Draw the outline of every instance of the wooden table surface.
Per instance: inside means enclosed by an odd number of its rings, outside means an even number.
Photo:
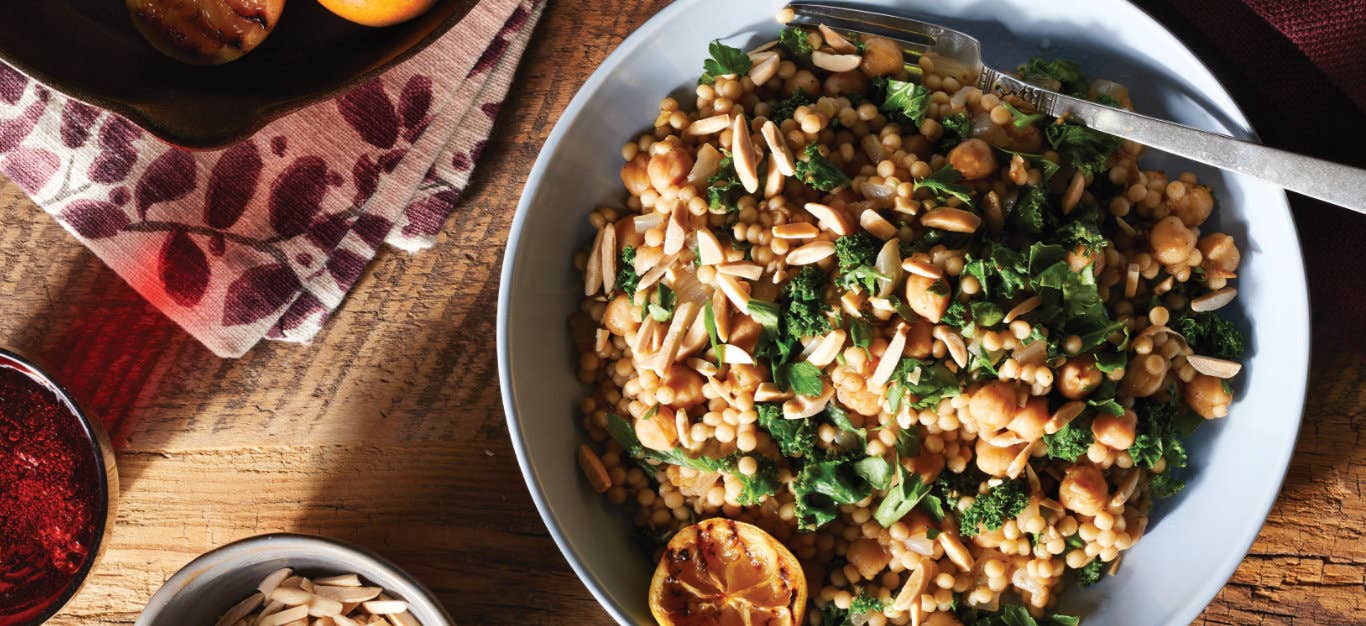
[[[88,409],[104,418],[116,440],[122,496],[112,543],[86,588],[52,624],[129,624],[166,577],[205,550],[246,536],[279,531],[314,533],[365,544],[397,562],[432,587],[461,624],[607,624],[608,618],[573,574],[546,533],[521,480],[507,434],[497,385],[494,344],[495,296],[505,235],[530,164],[565,104],[594,67],[631,31],[666,2],[613,1],[550,4],[496,132],[463,203],[435,249],[417,255],[383,252],[312,346],[264,343],[239,360],[219,360],[157,312],[35,206],[8,180],[0,191],[0,344],[33,357],[70,386]],[[1360,316],[1321,316],[1305,422],[1284,492],[1246,560],[1199,621],[1208,624],[1359,622],[1366,613],[1365,450],[1360,444],[1366,404],[1366,358],[1336,340],[1358,334]],[[1309,251],[1315,286],[1336,280],[1329,289],[1360,288],[1360,268],[1324,268]]]

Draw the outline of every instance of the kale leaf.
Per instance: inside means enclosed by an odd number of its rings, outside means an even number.
[[[1028,503],[1029,493],[1025,480],[1016,479],[1002,483],[976,499],[968,509],[962,512],[960,519],[960,535],[971,537],[984,530],[993,531],[1000,529],[1006,521],[1012,519],[1020,513]]]
[[[804,152],[808,159],[796,162],[796,177],[815,189],[828,192],[849,183],[849,177],[820,153],[818,144],[813,142],[807,146]]]
[[[615,283],[627,296],[634,296],[641,277],[636,271],[634,265],[636,250],[633,246],[627,245],[621,250],[618,265],[618,272]]]
[[[805,30],[798,27],[784,27],[779,34],[779,41],[782,46],[795,56],[808,61],[813,50],[808,34]]]
[[[1072,462],[1085,455],[1093,440],[1093,435],[1090,428],[1091,420],[1086,418],[1078,418],[1069,423],[1055,433],[1043,435],[1048,449],[1047,455],[1051,458]]]
[[[1182,334],[1197,354],[1232,360],[1240,359],[1244,354],[1247,346],[1247,337],[1229,321],[1212,312],[1182,314],[1172,321],[1171,328]]]
[[[950,165],[946,165],[924,179],[914,182],[913,189],[918,190],[922,188],[929,188],[940,201],[944,201],[947,196],[956,197],[965,204],[970,206],[972,204],[971,191],[969,187],[957,184],[962,178],[962,174]]]
[[[882,86],[885,96],[879,107],[881,111],[888,113],[893,119],[906,119],[918,127],[924,117],[930,98],[930,90],[920,84],[892,79],[881,78],[874,81]]]
[[[781,405],[776,403],[757,403],[755,407],[758,417],[758,425],[769,433],[784,457],[813,459],[816,444],[816,430],[813,421],[808,419],[788,420],[784,418]]]

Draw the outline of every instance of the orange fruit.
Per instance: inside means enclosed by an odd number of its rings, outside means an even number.
[[[802,622],[807,600],[807,586],[801,565],[787,548],[766,532],[752,525],[723,518],[711,518],[680,530],[670,541],[651,581],[649,599],[652,614],[662,626],[751,626],[799,626]]]
[[[318,0],[321,5],[340,17],[365,26],[382,27],[394,25],[414,18],[428,10],[437,0]]]

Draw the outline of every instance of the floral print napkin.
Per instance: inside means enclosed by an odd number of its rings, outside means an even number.
[[[543,5],[542,0],[483,0],[439,41],[386,73],[331,100],[316,103],[270,124],[250,138],[219,151],[193,152],[166,145],[120,117],[66,97],[0,63],[0,170],[154,305],[221,357],[239,357],[263,338],[307,343],[322,327],[384,243],[411,252],[430,247],[457,202],[484,145]]]

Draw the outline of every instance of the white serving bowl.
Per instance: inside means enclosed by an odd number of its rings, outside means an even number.
[[[779,26],[772,20],[782,1],[680,0],[659,13],[623,42],[591,76],[561,116],[529,176],[510,235],[503,271],[498,322],[499,367],[509,429],[527,485],[552,536],[586,586],[614,618],[623,624],[652,622],[647,604],[648,581],[654,565],[632,542],[630,522],[590,488],[578,470],[574,453],[580,439],[577,405],[584,390],[575,380],[576,362],[565,322],[580,302],[582,281],[572,266],[572,255],[591,238],[586,213],[598,206],[622,206],[626,195],[619,178],[621,144],[651,126],[660,98],[671,93],[687,103],[711,39],[742,47],[773,39]],[[1067,593],[1061,608],[1085,614],[1087,625],[1189,624],[1225,583],[1256,536],[1283,480],[1299,427],[1307,376],[1309,336],[1307,294],[1301,253],[1284,193],[1272,185],[1151,152],[1143,163],[1173,172],[1193,171],[1214,187],[1218,205],[1213,227],[1234,235],[1243,252],[1234,318],[1250,333],[1251,351],[1235,384],[1238,396],[1228,418],[1205,425],[1190,443],[1193,477],[1183,494],[1161,503],[1150,531],[1126,556],[1117,575],[1094,587]],[[902,3],[868,2],[959,28],[983,41],[985,63],[1009,70],[1035,53],[1077,59],[1091,77],[1103,77],[1129,85],[1137,109],[1168,119],[1240,137],[1255,137],[1244,116],[1208,70],[1173,36],[1136,7],[1116,0],[1003,0],[969,3]]]

